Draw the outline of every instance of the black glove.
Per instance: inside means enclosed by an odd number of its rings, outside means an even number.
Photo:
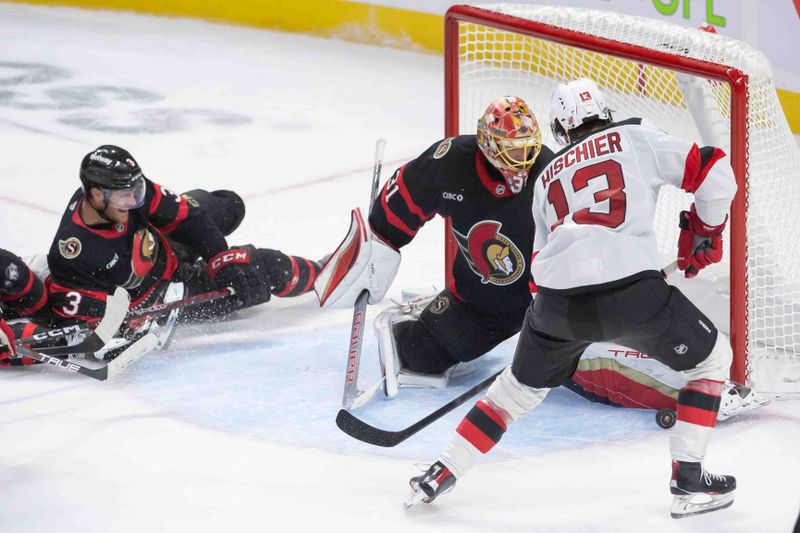
[[[270,286],[255,264],[251,263],[252,254],[253,250],[251,246],[240,248],[232,248],[216,255],[208,260],[208,272],[216,287],[220,289],[231,286],[236,292],[236,297],[241,303],[243,307],[249,307],[269,301],[271,294]]]

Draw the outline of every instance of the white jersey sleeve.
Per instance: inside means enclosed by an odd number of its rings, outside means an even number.
[[[695,193],[699,215],[709,224],[722,223],[735,191],[735,183],[726,157],[720,149],[698,147],[690,141],[667,134],[636,119],[631,119],[596,132],[559,152],[538,177],[534,194],[534,219],[537,223],[535,246],[539,251],[532,264],[532,276],[540,289],[565,290],[606,284],[647,271],[657,271],[662,268],[653,223],[659,189],[668,184]]]

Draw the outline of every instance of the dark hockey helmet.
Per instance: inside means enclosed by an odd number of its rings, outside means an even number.
[[[143,172],[129,152],[122,148],[112,145],[103,145],[89,153],[82,160],[80,170],[80,178],[84,191],[88,193],[90,187],[97,187],[102,190],[107,201],[117,207],[125,209],[133,209],[141,206],[144,199],[145,188]]]

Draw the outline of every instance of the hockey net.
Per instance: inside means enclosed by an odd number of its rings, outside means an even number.
[[[474,133],[478,117],[491,100],[503,95],[522,96],[535,111],[550,147],[559,150],[548,130],[549,99],[555,84],[581,77],[592,77],[605,91],[616,120],[640,116],[655,122],[662,130],[696,141],[699,145],[716,144],[729,152],[739,186],[725,237],[724,262],[706,269],[696,280],[681,281],[681,276],[670,277],[709,315],[721,331],[728,334],[735,352],[731,377],[769,394],[800,393],[800,219],[795,215],[800,203],[800,153],[778,102],[766,58],[750,46],[730,38],[655,20],[596,10],[528,5],[493,4],[484,6],[455,6],[447,12],[445,35],[446,101],[446,136]],[[667,186],[660,193],[654,224],[665,266],[677,256],[678,212],[689,207],[692,196]],[[703,114],[687,104],[677,77],[700,82],[706,102]],[[454,257],[455,245],[447,243],[447,265]]]

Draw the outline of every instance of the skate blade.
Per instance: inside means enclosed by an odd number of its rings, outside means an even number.
[[[675,496],[671,508],[670,513],[672,518],[682,518],[710,512],[726,508],[731,506],[733,502],[734,496],[733,492],[725,494],[717,495],[698,494],[683,496]]]
[[[404,509],[407,510],[416,505],[422,502],[428,503],[425,493],[420,489],[413,489],[412,492],[404,503]]]

